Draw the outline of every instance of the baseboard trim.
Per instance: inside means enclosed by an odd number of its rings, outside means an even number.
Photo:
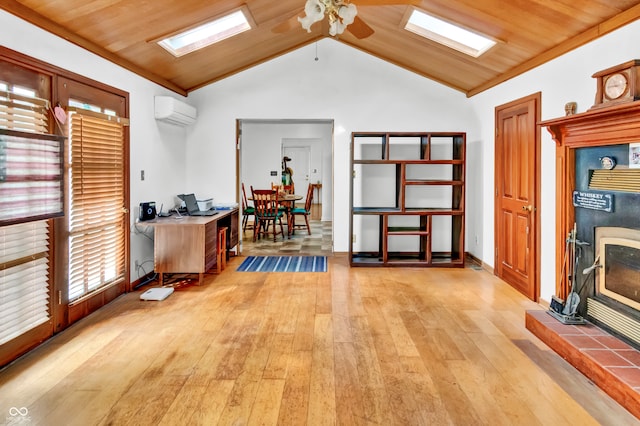
[[[491,274],[494,274],[494,268],[484,262],[472,254],[468,252],[465,252],[465,256],[467,260],[479,266],[484,270]]]
[[[155,272],[151,271],[151,272],[139,278],[131,283],[131,289],[132,291],[136,290],[140,287],[147,284],[155,279],[156,275]]]

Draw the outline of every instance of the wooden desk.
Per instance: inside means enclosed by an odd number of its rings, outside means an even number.
[[[228,251],[238,244],[238,208],[230,210],[219,211],[215,216],[183,216],[182,220],[173,216],[166,218],[158,218],[144,223],[154,227],[154,270],[159,276],[160,285],[163,285],[165,273],[199,273],[199,285],[203,282],[204,274],[215,267],[217,262],[217,233],[219,227],[227,227],[227,252],[223,255],[228,256]]]

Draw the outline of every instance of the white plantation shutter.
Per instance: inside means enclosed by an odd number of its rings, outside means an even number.
[[[49,299],[48,272],[49,261],[48,256],[48,221],[34,221],[10,226],[0,227],[0,345],[50,320]]]
[[[95,291],[120,282],[124,279],[125,266],[124,179],[125,166],[123,125],[116,120],[78,112],[71,114],[70,143],[70,163],[69,174],[70,178],[69,239],[69,301],[73,302]]]

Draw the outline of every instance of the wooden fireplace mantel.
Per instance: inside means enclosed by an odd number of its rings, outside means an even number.
[[[563,299],[567,297],[570,287],[566,277],[562,276],[562,265],[566,239],[575,221],[575,210],[573,206],[572,197],[576,184],[575,149],[577,148],[601,146],[640,142],[640,100],[630,103],[601,108],[593,108],[585,112],[540,122],[539,125],[547,128],[556,144],[556,294]]]

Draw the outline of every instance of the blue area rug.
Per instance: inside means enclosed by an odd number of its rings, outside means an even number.
[[[327,261],[326,256],[248,256],[236,270],[240,272],[327,272]]]

